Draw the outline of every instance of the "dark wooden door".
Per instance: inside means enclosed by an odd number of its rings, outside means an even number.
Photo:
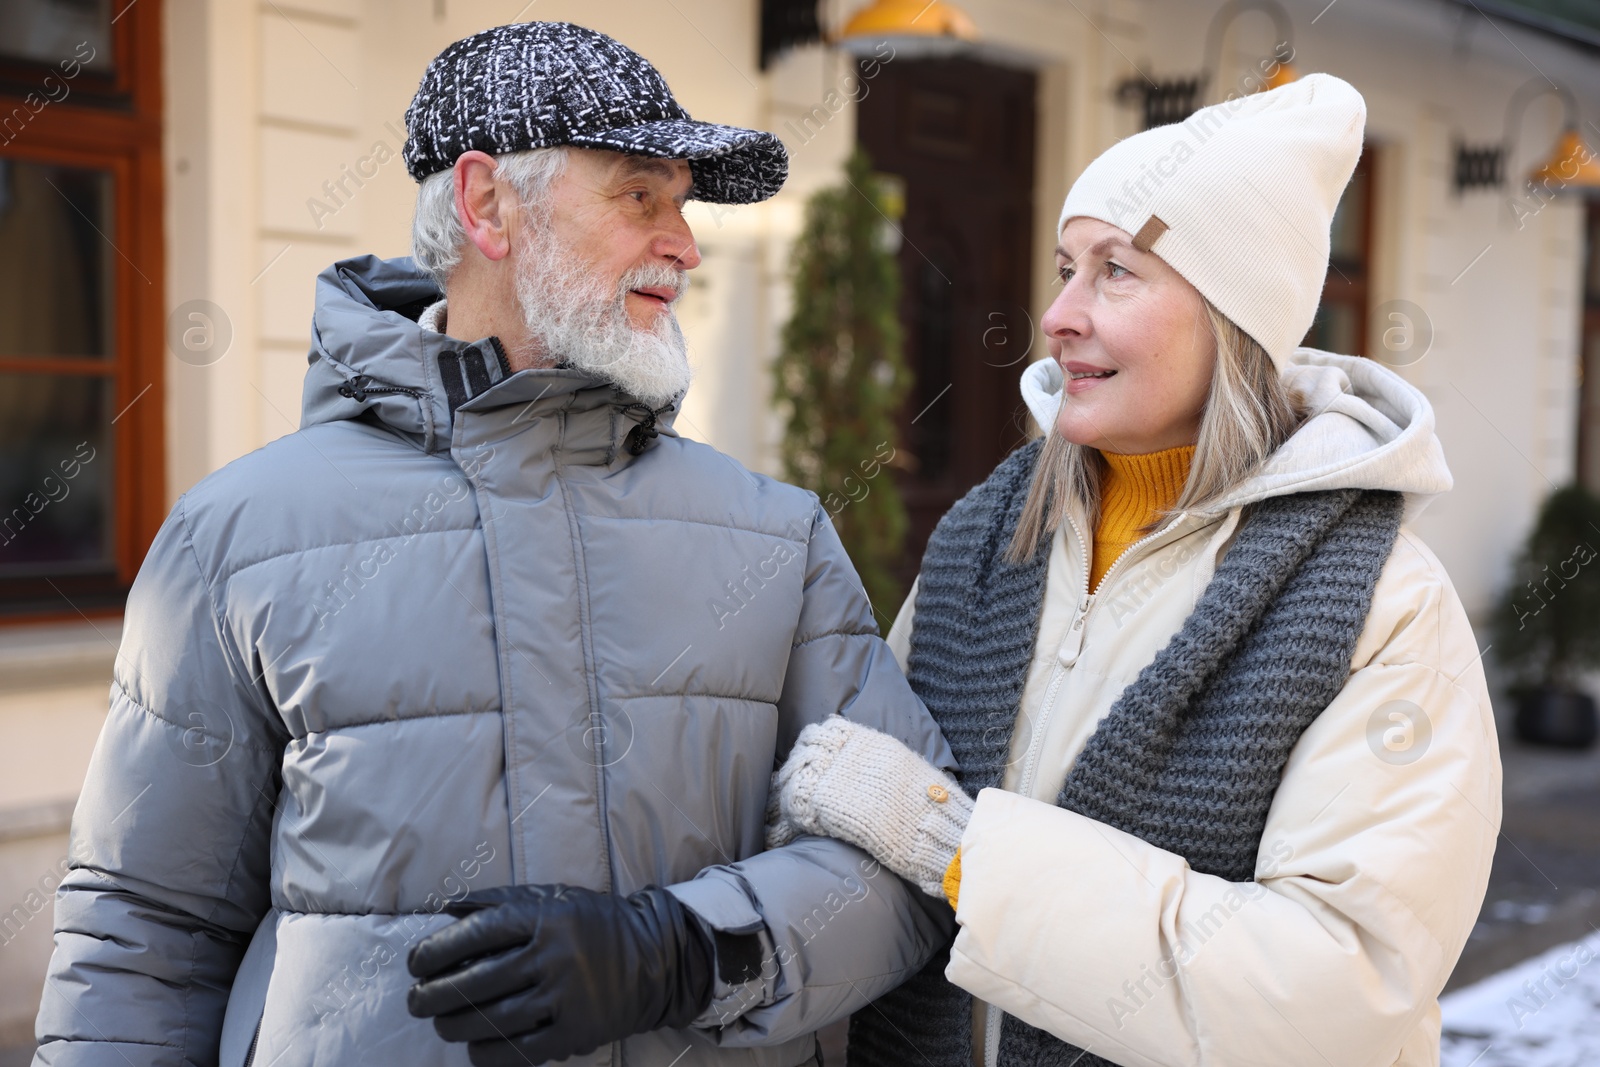
[[[899,257],[902,281],[901,314],[907,359],[915,382],[899,422],[910,469],[897,474],[911,522],[902,571],[908,589],[930,534],[941,515],[1026,437],[1018,382],[1035,329],[1029,316],[1032,247],[1036,77],[1030,72],[962,60],[897,60],[882,65],[859,109],[857,137],[879,171],[897,176],[904,183],[906,198]]]

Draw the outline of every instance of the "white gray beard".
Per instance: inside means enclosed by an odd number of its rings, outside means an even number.
[[[614,291],[579,265],[582,260],[545,225],[535,225],[523,250],[516,272],[517,297],[536,353],[611,383],[655,409],[685,392],[692,377],[682,331],[670,307],[651,330],[639,330],[630,323],[626,307],[627,294],[634,288],[663,286],[683,291],[689,282],[686,272],[659,263],[633,269],[623,276]]]

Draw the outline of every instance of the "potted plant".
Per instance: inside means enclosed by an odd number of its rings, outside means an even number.
[[[1547,498],[1514,566],[1511,580],[1493,615],[1493,641],[1497,658],[1510,674],[1509,692],[1516,702],[1516,735],[1529,742],[1580,748],[1590,746],[1597,737],[1596,701],[1579,687],[1582,673],[1600,666],[1600,548],[1600,498],[1575,484],[1556,491]]]

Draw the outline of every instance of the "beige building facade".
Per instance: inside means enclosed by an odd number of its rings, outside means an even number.
[[[845,52],[817,42],[789,50],[761,70],[759,0],[164,0],[162,19],[165,308],[203,301],[232,338],[221,356],[201,361],[168,351],[162,393],[166,501],[229,461],[297,428],[316,273],[344,256],[407,254],[414,187],[400,158],[405,108],[427,62],[447,43],[490,25],[525,19],[571,20],[611,34],[651,58],[695,117],[774,131],[788,143],[792,166],[789,187],[770,203],[736,208],[690,205],[704,261],[679,312],[698,374],[677,427],[758,469],[776,473],[780,418],[772,398],[770,367],[789,305],[788,257],[808,192],[833,183],[856,140],[856,111],[874,87]],[[1512,95],[1536,77],[1571,88],[1592,145],[1600,140],[1600,63],[1595,52],[1446,0],[1288,0],[1295,68],[1338,74],[1366,94],[1371,165],[1364,341],[1373,358],[1387,358],[1430,398],[1457,487],[1423,514],[1415,529],[1445,563],[1475,623],[1482,623],[1542,497],[1575,477],[1590,215],[1582,198],[1533,196],[1518,178],[1550,152],[1564,117],[1554,96],[1537,99],[1519,120],[1505,186],[1456,191],[1457,146],[1498,142]],[[7,626],[0,639],[0,1023],[0,1043],[27,1040],[50,945],[50,890],[66,851],[65,826],[102,718],[119,621],[95,614],[75,622]],[[1103,148],[1143,126],[1134,85],[1195,74],[1207,63],[1203,43],[1218,3],[1183,0],[962,0],[981,35],[976,60],[1036,75],[1030,310],[1036,316],[1050,301],[1056,216],[1071,179]],[[1249,80],[1280,43],[1269,19],[1246,12],[1223,38],[1209,103]],[[823,0],[821,22],[835,28],[861,5],[855,0]],[[960,338],[956,358],[979,358],[981,338]]]

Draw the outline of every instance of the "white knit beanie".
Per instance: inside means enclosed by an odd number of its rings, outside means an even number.
[[[1328,265],[1332,216],[1362,151],[1366,107],[1360,93],[1345,80],[1315,72],[1280,88],[1228,100],[1202,109],[1183,122],[1142,131],[1111,146],[1086,168],[1067,194],[1057,231],[1076,216],[1096,218],[1134,234],[1136,246],[1159,255],[1237,326],[1263,346],[1280,370],[1309,329],[1321,296]]]

